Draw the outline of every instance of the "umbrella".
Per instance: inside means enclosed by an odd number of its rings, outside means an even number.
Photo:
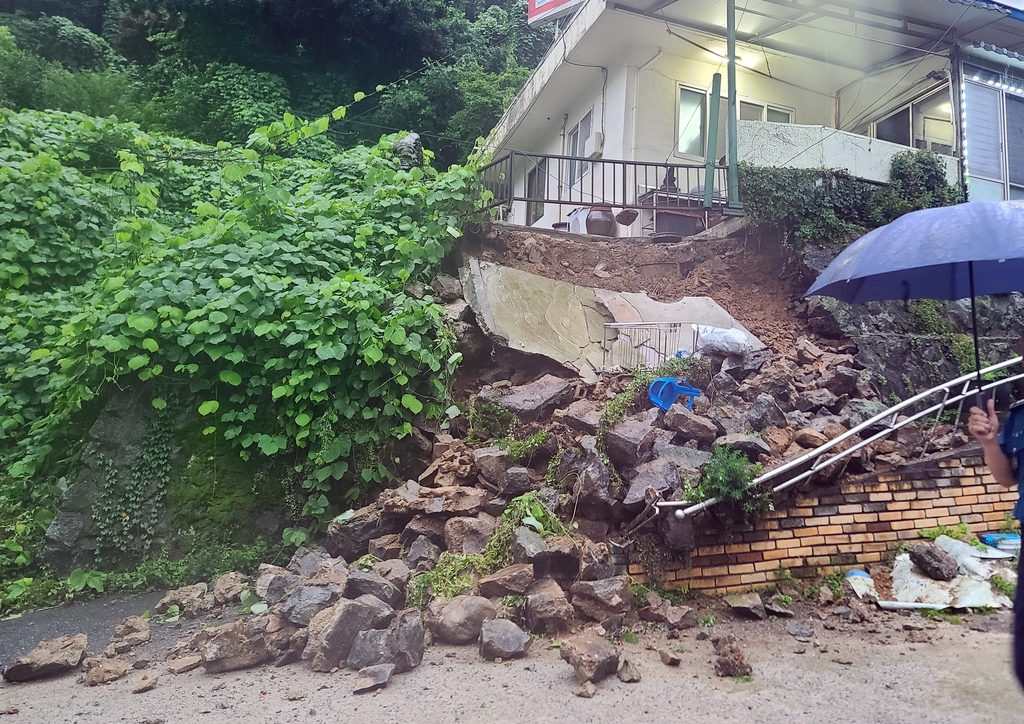
[[[1024,291],[1024,201],[974,201],[957,205],[911,212],[861,237],[844,250],[821,274],[805,295],[830,296],[849,303],[865,303],[870,301],[924,299],[951,300],[970,298],[976,365],[980,385],[980,362],[975,301],[976,296]]]

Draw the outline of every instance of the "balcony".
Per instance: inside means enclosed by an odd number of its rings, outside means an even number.
[[[690,235],[712,226],[721,218],[728,191],[727,167],[713,166],[709,185],[707,166],[611,160],[511,151],[482,169],[479,175],[483,188],[491,193],[487,207],[502,209],[506,219],[519,224],[589,233],[585,223],[587,213],[594,208],[617,212],[617,223],[606,236]]]
[[[738,121],[737,146],[739,159],[755,166],[812,169],[845,169],[854,177],[874,183],[889,183],[893,156],[915,149],[910,147],[853,133],[815,125],[782,124],[753,121]],[[938,155],[945,167],[947,180],[952,186],[959,183],[960,172],[958,159],[945,155]]]

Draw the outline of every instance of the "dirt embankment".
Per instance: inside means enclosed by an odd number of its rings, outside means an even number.
[[[623,292],[645,292],[656,301],[673,302],[685,296],[710,296],[777,353],[792,349],[798,337],[809,334],[806,323],[796,318],[792,309],[805,290],[799,277],[790,273],[787,254],[774,241],[761,242],[753,236],[704,241],[691,240],[669,245],[634,239],[622,240],[550,235],[518,228],[496,226],[466,250],[489,260],[542,276],[575,284]]]

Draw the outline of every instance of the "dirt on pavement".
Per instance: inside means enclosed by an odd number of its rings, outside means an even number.
[[[353,695],[355,672],[314,673],[304,663],[207,676],[201,668],[178,676],[167,672],[162,656],[174,639],[201,625],[194,622],[168,625],[154,622],[154,641],[137,649],[130,658],[152,658],[150,667],[107,685],[89,689],[77,681],[81,673],[18,685],[0,684],[0,713],[15,708],[19,713],[0,718],[1,724],[110,722],[182,724],[214,722],[345,722],[350,724],[386,722],[493,724],[564,722],[703,722],[926,724],[952,724],[1024,722],[1024,698],[1012,677],[1010,663],[1009,613],[974,617],[971,626],[925,621],[916,615],[878,614],[873,621],[845,631],[827,629],[811,609],[799,614],[816,628],[814,641],[801,644],[786,632],[786,621],[739,621],[724,612],[712,633],[733,633],[754,669],[751,681],[718,678],[714,673],[711,641],[697,639],[697,630],[683,631],[678,640],[666,640],[664,631],[641,632],[638,643],[620,643],[621,655],[634,663],[643,681],[630,685],[612,677],[601,682],[593,699],[577,698],[574,674],[548,639],[536,639],[526,659],[497,663],[484,662],[473,647],[432,646],[418,669],[394,677],[386,689],[367,695]],[[656,650],[661,646],[677,651],[683,660],[678,668],[663,665]],[[130,692],[143,676],[160,676],[156,689],[140,694]],[[0,629],[0,650],[9,652],[4,640],[11,627]],[[90,644],[93,650],[107,643],[103,638]],[[924,631],[906,632],[907,623]]]

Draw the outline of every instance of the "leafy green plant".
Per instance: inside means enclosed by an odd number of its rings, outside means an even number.
[[[500,400],[491,399],[482,395],[475,398],[469,410],[469,430],[467,439],[473,442],[484,442],[495,438],[505,440],[517,423],[516,417],[512,411],[500,404]]]
[[[372,571],[380,561],[380,559],[369,553],[356,560],[355,564],[359,570],[368,571]]]
[[[243,615],[264,613],[270,607],[258,597],[252,589],[246,588],[242,593],[240,599],[241,608],[239,612]]]
[[[469,590],[472,585],[471,571],[485,576],[494,569],[482,556],[459,556],[444,551],[435,567],[430,571],[419,575],[410,580],[407,589],[406,606],[421,608],[426,606],[433,596],[450,599]]]
[[[845,594],[845,582],[843,574],[838,572],[835,572],[824,575],[822,579],[823,584],[827,586],[835,600],[841,599]]]
[[[963,621],[960,617],[941,610],[933,609],[925,609],[920,612],[922,617],[929,620],[939,620],[944,621],[953,625],[961,625]]]
[[[784,594],[778,594],[776,599],[781,606],[787,609],[791,608],[793,600],[792,596]]]
[[[634,631],[627,629],[623,629],[619,635],[619,639],[623,642],[629,644],[635,644],[639,643],[639,637]]]
[[[511,542],[515,529],[523,525],[529,526],[543,536],[559,536],[566,535],[567,531],[556,515],[547,508],[534,492],[529,492],[510,501],[498,522],[495,532],[489,538],[484,556],[490,567],[495,570],[510,565],[512,561]]]
[[[309,539],[309,533],[306,529],[300,528],[285,528],[282,534],[282,539],[285,544],[288,545],[297,547],[302,545]]]
[[[714,627],[717,623],[717,615],[713,613],[709,613],[704,615],[699,618],[698,622],[701,627]]]
[[[989,580],[992,587],[1012,599],[1015,599],[1016,591],[1016,584],[1008,582],[1008,581],[998,574],[994,574]]]
[[[68,589],[73,593],[81,591],[87,587],[98,593],[103,593],[106,576],[102,572],[96,571],[86,571],[80,568],[73,571],[68,578],[67,583]]]
[[[503,438],[495,441],[495,445],[507,452],[512,459],[518,462],[522,462],[528,465],[537,451],[546,444],[549,438],[548,430],[541,429],[521,440]]]
[[[170,604],[164,616],[164,621],[170,623],[177,622],[181,616],[181,611],[179,606],[175,604]]]
[[[933,541],[943,535],[969,544],[980,548],[984,547],[980,540],[972,533],[968,524],[964,523],[960,523],[955,528],[951,528],[944,525],[939,526],[933,529],[919,529],[917,532],[920,537]]]
[[[700,481],[689,493],[689,498],[697,502],[716,498],[746,520],[762,512],[773,509],[770,491],[752,489],[750,484],[764,470],[760,463],[751,464],[743,453],[730,450],[723,446],[715,446],[709,459],[702,470]]]
[[[1008,534],[1014,534],[1019,532],[1019,522],[1014,518],[1012,513],[1006,512],[1004,516],[1003,524],[998,532]]]

